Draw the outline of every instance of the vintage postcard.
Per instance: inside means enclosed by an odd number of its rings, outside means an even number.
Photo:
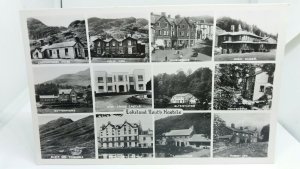
[[[185,5],[87,8],[73,9],[53,9],[25,10],[20,12],[32,112],[35,142],[36,159],[39,164],[180,164],[270,163],[274,161],[276,122],[276,113],[278,113],[281,64],[284,52],[286,16],[287,4],[245,5]]]

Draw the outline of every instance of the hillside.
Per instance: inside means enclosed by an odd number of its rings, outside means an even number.
[[[33,18],[28,18],[27,21],[28,30],[31,48],[37,47],[41,46],[40,40],[44,40],[45,43],[49,43],[50,41],[53,43],[57,43],[61,42],[74,40],[75,37],[79,37],[82,43],[86,45],[87,44],[86,39],[86,34],[85,21],[83,20],[76,20],[70,23],[68,27],[67,28],[62,26],[49,26],[45,24],[41,21],[37,19]]]
[[[189,17],[192,21],[197,22],[195,21],[200,21],[204,20],[206,22],[204,23],[209,23],[213,24],[214,19],[212,18],[214,17],[207,15],[203,15],[205,16],[198,16],[200,17],[196,16]]]
[[[148,25],[148,21],[146,19],[142,18],[136,18],[132,17],[124,18],[112,19],[108,19],[93,17],[88,19],[89,33],[90,36],[103,36],[108,38],[112,37],[117,38],[122,38],[126,35],[130,33],[132,34],[135,33],[139,33],[137,29],[142,28]]]
[[[204,134],[208,137],[210,138],[211,117],[210,113],[189,113],[191,114],[186,114],[175,116],[171,116],[157,120],[155,122],[155,137],[160,138],[162,134],[171,130],[182,129],[187,129],[193,125],[195,130],[196,135],[197,134]]]
[[[71,122],[70,119],[60,118],[56,120],[51,121],[41,126],[40,127],[40,137],[41,145],[44,146],[79,146],[79,145],[94,141],[94,131],[93,116],[90,116]],[[47,130],[46,127],[51,127]]]
[[[43,83],[52,83],[61,85],[76,86],[86,86],[91,85],[90,73],[90,69],[86,69],[86,70],[78,72],[74,74],[65,74],[61,75],[58,77],[54,79],[48,81]]]

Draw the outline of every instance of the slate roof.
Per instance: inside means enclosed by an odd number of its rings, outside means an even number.
[[[72,90],[73,89],[59,89],[59,94],[64,94],[62,93],[66,94],[70,94]]]
[[[68,42],[55,43],[51,45],[46,45],[42,47],[42,51],[46,49],[61,48],[67,47],[71,47],[75,45],[77,43],[74,41],[66,41]]]
[[[58,98],[58,96],[52,95],[40,95],[39,97],[43,99],[53,99]]]
[[[119,124],[115,125],[109,122],[108,124],[100,128],[103,130],[106,128],[108,127],[106,126],[110,126],[109,125],[113,127],[114,128],[119,129],[123,127],[123,125],[128,124],[132,127],[136,127],[140,126],[136,123],[130,123],[126,121],[125,120],[123,124]]]
[[[210,142],[210,139],[209,139],[203,136],[205,135],[202,134],[195,134],[187,141],[192,142]]]
[[[176,130],[172,130],[163,134],[166,136],[188,136],[192,134],[193,130],[190,128],[188,129],[182,129]]]

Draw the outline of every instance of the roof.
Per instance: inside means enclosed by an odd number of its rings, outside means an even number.
[[[58,96],[52,95],[40,95],[39,98],[42,99],[40,98],[45,99],[53,99],[58,98]]]
[[[219,139],[231,139],[232,137],[232,135],[224,135],[222,136],[218,136]]]
[[[229,44],[237,44],[241,43],[256,44],[275,44],[277,43],[273,43],[266,41],[260,41],[256,42],[252,41],[226,41],[222,43]]]
[[[177,94],[172,97],[172,98],[181,97],[189,98],[189,99],[194,97],[192,94],[188,93],[179,93],[181,94]]]
[[[192,142],[210,142],[210,139],[209,139],[202,134],[195,134],[187,141]]]
[[[71,47],[75,45],[77,43],[74,41],[66,41],[68,42],[55,43],[51,45],[47,45],[42,47],[42,51],[46,49],[60,48],[67,47]]]
[[[227,127],[227,128],[231,129],[231,130],[236,132],[250,134],[254,134],[252,133],[256,132],[248,129],[241,129],[237,128]]]
[[[59,94],[70,94],[72,90],[73,89],[59,89]]]
[[[108,124],[100,128],[103,130],[106,128],[108,127],[106,126],[112,126],[114,128],[118,129],[122,128],[125,124],[128,124],[132,127],[136,127],[140,126],[136,123],[130,123],[126,121],[125,120],[123,124],[119,124],[115,125],[109,122],[107,123]]]
[[[193,130],[194,129],[190,128],[188,129],[182,129],[176,130],[172,130],[163,134],[166,136],[188,136],[192,134]]]
[[[218,35],[219,36],[230,35],[234,36],[239,35],[247,35],[259,38],[263,38],[260,36],[256,35],[253,33],[246,31],[239,31],[235,32],[225,32]]]

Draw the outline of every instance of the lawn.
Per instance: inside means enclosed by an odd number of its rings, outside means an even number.
[[[127,108],[151,108],[151,104],[134,104],[127,102],[127,99],[137,94],[127,94],[125,95],[119,95],[105,96],[101,96],[95,97],[95,105],[96,111],[101,112],[107,112],[118,111],[122,111]]]
[[[268,143],[266,142],[259,142],[257,143],[242,144],[236,145],[232,145],[225,147],[219,147],[219,149],[218,150],[214,149],[213,156],[216,157],[267,157],[268,147]]]
[[[172,145],[156,145],[155,148],[156,157],[182,157],[180,158],[187,157],[209,157],[210,155],[210,150],[208,149],[197,149],[190,147],[180,147]]]
[[[271,61],[275,60],[276,50],[273,50],[269,52],[261,52],[243,53],[239,53],[225,54],[215,55],[214,57],[216,62],[217,61],[262,61],[267,60]]]

